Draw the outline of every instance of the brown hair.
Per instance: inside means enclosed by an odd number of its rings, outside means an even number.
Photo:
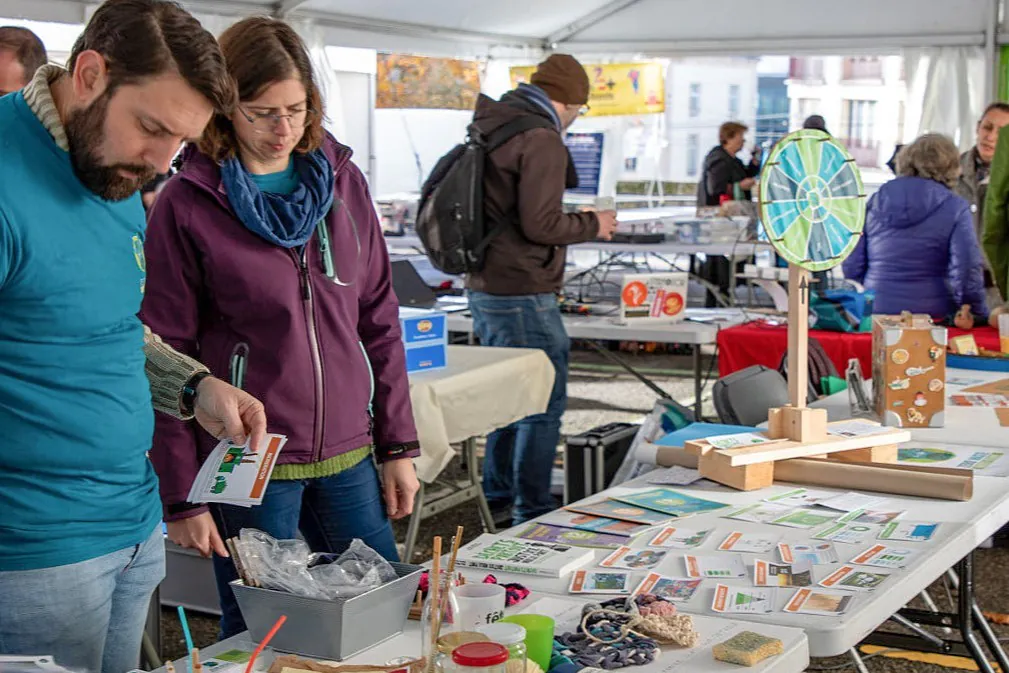
[[[984,118],[991,112],[996,110],[1003,113],[1009,113],[1009,103],[999,101],[995,101],[986,106],[978,122],[979,126],[983,122]]]
[[[145,78],[168,73],[177,73],[194,89],[207,99],[216,111],[230,113],[235,103],[235,92],[220,50],[212,34],[205,30],[196,19],[176,3],[163,0],[106,0],[95,12],[74,45],[68,63],[68,69],[73,71],[80,53],[90,50],[98,52],[105,60],[109,75],[108,96],[119,86],[136,83]]]
[[[735,122],[724,122],[719,129],[719,143],[724,146],[728,141],[740,133],[743,133],[748,130],[747,126],[741,123]]]
[[[48,56],[44,45],[38,36],[30,30],[24,28],[11,26],[2,26],[0,30],[0,50],[8,50],[13,52],[17,61],[23,66],[25,79],[30,81],[36,70],[48,62]]]
[[[921,136],[910,144],[903,147],[897,157],[897,176],[913,176],[933,180],[954,190],[961,172],[959,150],[950,138],[942,134],[930,133]]]
[[[220,43],[229,71],[237,86],[239,101],[253,100],[269,85],[295,77],[301,81],[307,93],[307,108],[312,111],[301,140],[295,148],[296,152],[306,153],[318,149],[322,144],[324,136],[321,94],[315,80],[311,62],[305,45],[294,29],[283,21],[266,17],[251,17],[232,25],[220,37]],[[229,115],[217,113],[208,126],[199,143],[199,150],[218,162],[235,155],[237,144],[234,128]]]

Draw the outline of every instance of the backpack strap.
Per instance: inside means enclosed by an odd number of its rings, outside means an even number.
[[[537,128],[557,128],[553,122],[537,115],[525,114],[499,127],[490,133],[485,135],[474,123],[469,128],[470,138],[479,139],[483,142],[487,154],[491,153],[516,136],[527,131]]]

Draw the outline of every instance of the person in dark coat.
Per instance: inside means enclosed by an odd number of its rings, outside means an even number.
[[[970,203],[953,192],[960,173],[958,149],[948,137],[937,134],[925,134],[904,148],[897,159],[897,178],[885,184],[869,200],[863,234],[853,252],[843,263],[844,276],[875,292],[874,314],[898,314],[905,310],[930,315],[938,321],[953,323],[962,328],[971,328],[975,320],[986,319],[988,314],[982,275],[983,261],[973,224]]]
[[[760,170],[761,151],[755,147],[749,164],[745,164],[735,156],[744,146],[747,126],[736,122],[725,122],[719,129],[720,145],[712,149],[705,158],[697,192],[697,208],[719,206],[724,196],[731,200],[752,201],[751,189]],[[702,265],[701,276],[718,287],[723,295],[727,295],[734,289],[730,287],[730,262],[726,258],[709,256]],[[712,307],[716,305],[715,295],[708,291],[705,306]]]
[[[705,158],[697,193],[697,207],[719,206],[723,195],[727,195],[729,199],[736,200],[738,185],[743,200],[750,201],[752,197],[751,190],[760,171],[760,152],[756,147],[749,163],[745,165],[736,155],[744,148],[747,126],[736,122],[726,122],[719,128],[719,137],[720,145],[712,149]]]

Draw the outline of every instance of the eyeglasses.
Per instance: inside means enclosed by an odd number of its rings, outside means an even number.
[[[271,133],[277,128],[282,120],[287,120],[292,130],[298,130],[304,128],[314,117],[314,111],[310,109],[297,110],[284,115],[269,113],[248,112],[239,105],[238,109],[257,133]]]
[[[583,116],[587,115],[590,111],[590,106],[586,105],[584,105],[580,107],[578,112],[579,116]]]

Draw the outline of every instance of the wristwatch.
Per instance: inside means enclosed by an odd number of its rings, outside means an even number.
[[[211,376],[210,372],[205,371],[201,371],[190,377],[183,387],[181,397],[181,410],[185,416],[192,416],[195,411],[195,406],[198,386],[202,380]]]

